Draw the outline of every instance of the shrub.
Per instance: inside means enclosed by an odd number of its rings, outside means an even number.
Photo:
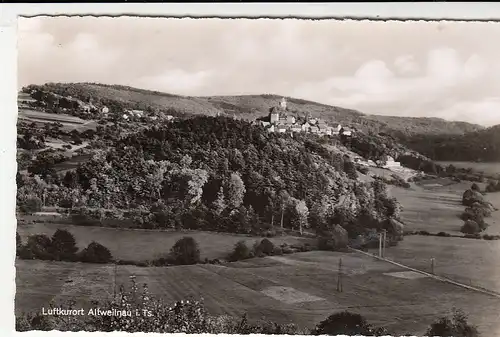
[[[16,234],[16,253],[18,253],[23,247],[22,240],[20,235],[17,231]]]
[[[79,255],[80,261],[84,262],[93,263],[108,263],[112,261],[112,255],[108,248],[94,241],[93,240]]]
[[[29,198],[28,198],[19,204],[19,208],[22,213],[27,214],[31,214],[42,211],[42,200],[38,197],[34,196]]]
[[[451,318],[447,317],[443,317],[431,324],[426,334],[427,336],[466,337],[475,337],[479,336],[477,329],[474,325],[468,324],[467,317],[462,311],[454,309],[453,315]]]
[[[465,206],[471,206],[475,203],[478,202],[478,203],[483,204],[484,203],[484,199],[481,193],[471,190],[473,189],[469,189],[464,192],[464,193],[462,197],[462,204]]]
[[[438,231],[437,236],[444,237],[450,237],[451,235],[451,234],[444,232],[439,232]]]
[[[500,235],[492,235],[484,234],[483,237],[484,240],[498,240],[500,239]]]
[[[43,234],[29,235],[26,246],[26,251],[22,253],[27,255],[25,256],[30,256],[31,254],[31,258],[34,258],[44,260],[53,260],[54,258],[52,251],[52,244],[51,240],[47,235]]]
[[[471,187],[471,190],[477,192],[481,192],[480,187],[475,183],[473,183]]]
[[[61,229],[57,229],[53,235],[51,240],[52,242],[52,252],[56,260],[69,260],[74,261],[76,258],[76,252],[79,250],[76,246],[76,242],[74,237],[69,231]]]
[[[376,328],[369,324],[367,322],[365,318],[359,314],[346,311],[334,314],[333,314],[323,321],[318,324],[312,332],[313,335],[354,335],[377,336],[382,336],[387,332],[382,328]]]
[[[265,238],[266,239],[262,239],[259,244],[258,242],[254,247],[254,251],[256,256],[268,255],[272,255],[274,251],[275,247],[274,245],[269,239]]]
[[[268,238],[273,237],[275,237],[277,234],[276,230],[272,229],[267,229],[269,230],[266,230],[262,232],[262,236],[264,236]]]
[[[54,329],[53,323],[48,316],[38,313],[32,314],[34,313],[28,313],[26,314],[16,315],[15,324],[15,330],[21,332],[37,330],[38,331],[50,331]]]
[[[171,249],[169,256],[170,261],[174,264],[181,265],[190,265],[198,263],[200,260],[200,251],[197,243],[195,239],[191,237],[184,237],[179,239]]]
[[[233,250],[228,259],[230,261],[235,261],[247,259],[250,257],[250,253],[251,251],[244,240],[237,242]]]
[[[473,220],[467,220],[463,225],[460,230],[462,233],[467,234],[476,234],[480,232],[480,228],[478,224]]]
[[[281,247],[278,246],[274,248],[273,255],[279,255],[277,256],[283,255],[283,251]]]

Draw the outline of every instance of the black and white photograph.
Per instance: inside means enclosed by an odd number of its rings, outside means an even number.
[[[472,337],[500,335],[500,45],[500,22],[461,21],[405,21],[268,18],[191,18],[124,16],[43,16],[17,18],[17,133],[15,299],[15,330],[222,334],[412,336]]]

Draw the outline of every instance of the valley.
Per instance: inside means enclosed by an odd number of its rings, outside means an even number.
[[[36,204],[32,211],[18,210],[18,233],[23,244],[30,245],[30,238],[38,236],[38,244],[60,230],[68,230],[73,236],[79,251],[96,241],[108,249],[113,259],[106,263],[52,261],[39,259],[16,259],[16,313],[38,311],[50,301],[63,302],[74,298],[80,307],[89,307],[93,299],[111,299],[118,285],[125,284],[133,274],[140,284],[146,283],[153,294],[168,303],[189,298],[202,298],[210,314],[240,317],[246,312],[251,320],[266,319],[282,324],[292,323],[310,329],[334,312],[347,310],[359,313],[376,325],[386,327],[391,334],[422,334],[437,317],[448,315],[453,308],[464,308],[471,322],[485,335],[500,331],[497,314],[500,298],[444,282],[348,249],[348,244],[356,237],[369,237],[371,231],[387,230],[394,245],[386,249],[386,259],[426,272],[431,272],[430,260],[435,259],[434,274],[465,284],[500,293],[497,257],[500,252],[500,240],[435,236],[438,231],[461,237],[462,195],[473,182],[435,173],[425,175],[417,169],[387,169],[382,166],[362,168],[356,158],[373,162],[395,154],[408,155],[424,164],[433,162],[381,132],[434,133],[443,128],[450,134],[458,135],[479,129],[474,125],[433,119],[406,119],[368,116],[356,111],[288,98],[290,111],[299,114],[307,112],[330,121],[340,121],[359,130],[359,138],[274,135],[248,122],[266,115],[269,108],[279,100],[273,95],[187,97],[151,92],[133,88],[86,84],[46,85],[58,95],[91,95],[99,106],[84,119],[70,115],[20,109],[19,119],[40,124],[40,130],[56,121],[64,125],[46,137],[42,130],[37,136],[48,149],[63,151],[65,145],[72,145],[65,160],[25,159],[26,170],[18,180],[18,203],[26,208]],[[195,240],[200,254],[198,264],[152,266],[149,262],[168,254],[176,243],[187,235]],[[308,245],[308,250],[248,257],[239,261],[225,261],[240,241],[250,248],[265,237],[276,247]],[[485,219],[490,226],[480,234],[500,235],[500,210]],[[474,174],[495,174],[498,166],[478,163],[472,167]],[[389,221],[395,219],[402,222],[406,234],[401,241]],[[485,193],[484,199],[500,208],[500,192]],[[82,137],[80,145],[71,144],[67,134],[57,137],[60,130]],[[324,236],[334,242],[333,248],[319,249],[319,239]],[[146,116],[123,118],[130,109],[144,109]],[[342,262],[342,292],[337,290],[340,258]],[[102,111],[107,107],[120,111],[112,117],[104,116]],[[35,158],[44,151],[23,149]],[[399,176],[399,184],[383,182],[394,176]],[[452,163],[459,168],[470,168],[467,163]],[[377,248],[363,248],[370,253],[377,254]],[[57,215],[52,217],[41,214],[50,210]],[[163,119],[167,114],[179,120]],[[436,162],[445,168],[450,162]],[[477,183],[483,191],[487,183]],[[220,259],[221,263],[208,263],[213,259]],[[434,235],[415,234],[420,231]],[[75,215],[82,219],[76,224]]]

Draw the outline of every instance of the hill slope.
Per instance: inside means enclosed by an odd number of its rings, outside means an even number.
[[[486,129],[468,133],[461,135],[416,135],[403,139],[403,142],[413,149],[435,160],[448,161],[467,161],[490,162],[500,162],[500,124]]]
[[[144,109],[173,110],[181,114],[193,114],[214,115],[221,113],[232,115],[245,119],[253,119],[266,115],[271,107],[276,105],[282,97],[277,95],[253,95],[198,97],[181,96],[123,86],[88,83],[51,83],[41,86],[30,86],[29,88],[35,88],[65,96],[70,96],[78,98],[84,101],[101,102],[108,104],[112,101],[118,102],[128,108]],[[461,134],[482,129],[482,126],[461,122],[450,122],[436,118],[421,118],[401,117],[366,115],[358,111],[295,98],[287,97],[290,113],[299,115],[308,113],[315,117],[320,117],[331,122],[347,123],[364,131],[390,133],[394,135],[437,134]]]

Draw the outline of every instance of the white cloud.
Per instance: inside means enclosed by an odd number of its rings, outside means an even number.
[[[398,73],[402,75],[411,75],[415,74],[419,71],[420,67],[419,66],[415,60],[415,57],[412,55],[404,55],[397,57],[394,62],[394,65]]]
[[[500,114],[495,113],[496,102],[487,97],[500,93],[500,66],[498,62],[500,47],[491,43],[499,33],[499,25],[467,23],[452,23],[439,32],[435,23],[390,23],[289,20],[187,20],[120,18],[51,18],[19,19],[19,81],[21,85],[54,81],[70,82],[91,81],[122,84],[188,95],[214,95],[256,93],[278,93],[356,109],[369,113],[442,117],[466,115],[462,105],[477,114],[469,120],[476,120],[481,112],[489,115],[483,119],[489,121],[495,118],[500,124]]]

